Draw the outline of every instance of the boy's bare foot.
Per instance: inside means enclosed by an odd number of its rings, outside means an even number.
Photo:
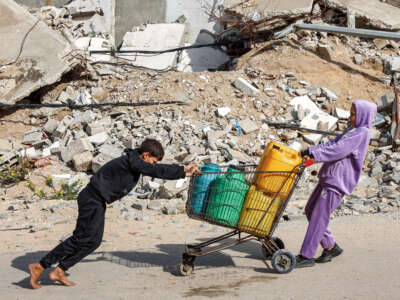
[[[44,268],[39,264],[41,263],[33,263],[35,264],[30,264],[28,268],[29,268],[30,274],[30,283],[33,289],[37,289],[42,287],[41,286],[38,282],[41,276],[44,271]]]
[[[66,274],[65,276],[65,272],[59,267],[56,267],[49,275],[50,280],[59,282],[60,283],[66,286],[74,286],[75,284],[75,283],[68,280]]]

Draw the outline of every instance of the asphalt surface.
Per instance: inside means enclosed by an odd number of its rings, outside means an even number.
[[[0,257],[1,272],[0,291],[0,299],[174,299],[338,299],[399,299],[400,291],[400,213],[382,216],[344,217],[333,219],[330,227],[345,252],[331,262],[304,269],[296,269],[285,275],[277,274],[271,267],[270,262],[263,260],[260,244],[252,241],[244,244],[199,258],[195,261],[195,269],[192,275],[184,277],[177,275],[176,266],[181,260],[181,256],[184,246],[181,242],[163,244],[162,241],[150,248],[126,251],[96,252],[70,270],[68,278],[78,284],[74,287],[66,287],[54,284],[44,275],[41,282],[43,287],[38,290],[32,290],[29,285],[28,264],[36,261],[44,254],[47,247],[43,245],[43,251],[19,253],[3,253]],[[286,242],[286,248],[297,254],[308,223],[303,219],[280,224],[275,234]],[[199,241],[212,237],[209,232],[199,232]]]

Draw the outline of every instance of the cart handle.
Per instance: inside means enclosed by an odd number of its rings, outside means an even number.
[[[307,159],[306,158],[303,162],[304,166],[307,167],[308,167],[314,164],[315,162],[315,160],[311,158]]]

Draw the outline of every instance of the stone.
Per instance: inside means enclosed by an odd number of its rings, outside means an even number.
[[[385,74],[391,75],[394,72],[400,72],[400,56],[396,56],[398,57],[387,57],[382,60],[384,70]]]
[[[148,214],[138,214],[135,218],[135,220],[139,221],[150,222],[152,220],[152,216]]]
[[[77,62],[69,58],[72,48],[62,35],[45,24],[23,7],[19,5],[14,1],[0,1],[0,9],[3,22],[0,27],[0,43],[8,46],[0,48],[0,55],[2,63],[12,63],[2,68],[2,72],[12,69],[8,81],[12,84],[16,80],[18,83],[0,94],[2,104],[3,103],[13,104],[31,94],[35,91],[45,86],[51,85],[60,79],[62,75],[72,69]],[[18,55],[18,62],[14,63],[17,55],[15,49],[21,49],[22,43],[24,40],[23,49]],[[4,80],[0,78],[0,87],[2,81]]]
[[[248,156],[244,153],[243,152],[232,149],[227,150],[232,157],[232,159],[242,162],[247,162],[247,163],[251,161],[250,157]]]
[[[0,212],[0,220],[6,220],[10,217],[9,216],[7,212]]]
[[[13,148],[13,144],[7,139],[0,139],[0,152],[8,152],[12,150]]]
[[[41,130],[39,129],[35,129],[25,132],[23,142],[22,140],[22,144],[29,145],[36,143],[41,141],[43,137],[43,134]]]
[[[324,87],[321,88],[322,95],[326,96],[329,100],[333,101],[337,101],[338,99],[338,97],[335,92],[332,91]]]
[[[75,155],[83,152],[88,151],[90,152],[94,150],[94,149],[88,138],[84,138],[80,139],[74,140],[65,147],[61,149],[61,156],[62,160],[66,163],[70,162]]]
[[[92,136],[102,132],[104,132],[104,127],[100,124],[95,122],[95,123],[88,124],[86,128],[86,131],[89,136]]]
[[[108,144],[103,144],[98,150],[100,154],[105,154],[103,155],[109,156],[113,158],[117,158],[121,156],[122,154],[122,149]]]
[[[93,157],[92,153],[88,151],[85,151],[85,152],[74,155],[72,159],[73,164],[75,171],[79,172],[83,172],[91,170],[92,163]]]
[[[8,210],[13,211],[19,211],[20,210],[20,206],[17,204],[15,204],[10,206],[9,205]]]
[[[391,109],[392,108],[395,96],[394,93],[388,93],[378,99],[377,101],[378,111],[382,111],[387,109]]]
[[[164,50],[183,46],[184,39],[185,25],[183,24],[147,24],[144,31],[127,32],[124,37],[121,50]],[[143,54],[137,55],[136,53],[123,55],[124,59],[134,61],[135,66],[148,68],[158,70],[165,70],[175,66],[178,58],[178,51],[166,53],[156,55],[152,54]]]
[[[169,203],[165,204],[162,210],[163,213],[167,215],[177,215],[179,212],[177,207],[176,204],[172,203]]]
[[[96,134],[88,138],[90,142],[96,146],[98,146],[105,143],[107,141],[109,137],[106,132],[103,132]]]
[[[230,107],[219,107],[217,110],[217,112],[218,116],[223,117],[224,117],[230,113],[231,111]]]
[[[149,201],[146,199],[139,199],[137,200],[133,203],[132,203],[131,207],[137,210],[141,210],[141,211],[145,210],[148,206],[149,205]]]
[[[234,81],[233,85],[238,89],[244,94],[251,96],[256,96],[261,92],[256,88],[250,83],[244,79],[239,77]]]
[[[335,116],[339,118],[340,119],[349,119],[350,117],[350,111],[347,111],[339,108],[335,108],[334,113],[335,111]]]
[[[176,198],[176,196],[184,191],[188,186],[188,181],[185,179],[182,179],[178,180],[169,180],[162,186],[160,188],[159,196],[167,199]]]
[[[330,46],[326,45],[318,45],[317,50],[318,55],[322,58],[328,61],[331,61],[332,57],[332,51]]]
[[[256,124],[258,123],[249,119],[244,119],[246,120],[241,120],[240,119],[239,124],[244,134],[248,134],[252,132],[257,131],[259,130],[259,126]]]
[[[50,134],[53,134],[56,130],[59,125],[59,122],[56,120],[52,119],[48,119],[48,120],[44,126],[44,131]]]
[[[388,40],[380,39],[374,39],[374,43],[378,50],[381,50],[386,47],[390,45],[390,42]]]
[[[364,64],[363,63],[363,57],[359,54],[355,54],[357,55],[354,55],[353,59],[355,64],[360,65]]]

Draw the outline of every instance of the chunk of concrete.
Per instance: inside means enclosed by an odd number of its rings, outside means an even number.
[[[76,154],[81,153],[87,151],[93,151],[94,149],[88,138],[81,138],[83,139],[78,139],[73,141],[66,147],[61,150],[61,157],[64,162],[67,163],[72,160],[72,159]]]
[[[327,130],[331,130],[336,124],[338,120],[336,117],[331,116],[324,112],[320,112],[322,113],[311,113],[306,116],[300,123],[301,127],[303,127],[311,129],[317,129],[321,130],[322,129],[318,126],[321,126],[321,124],[326,124],[326,128],[323,129]],[[322,135],[320,134],[305,134],[304,139],[308,142],[315,145],[318,144],[322,137]]]
[[[259,130],[259,126],[256,124],[258,123],[249,119],[247,119],[239,121],[239,124],[244,134],[247,134],[252,132],[257,131]]]
[[[335,116],[339,118],[340,119],[349,119],[350,117],[350,111],[344,110],[339,108],[335,108],[334,113],[335,111]]]
[[[93,157],[92,153],[88,151],[85,151],[85,152],[74,155],[72,160],[75,171],[80,172],[82,172],[89,171],[91,168]]]
[[[239,77],[234,81],[233,85],[243,93],[248,95],[251,96],[255,96],[259,94],[260,92],[259,90],[252,85],[251,84],[251,83],[244,79]]]
[[[102,132],[97,134],[96,134],[88,138],[90,142],[97,146],[98,146],[105,143],[109,137],[106,132]]]
[[[56,120],[52,119],[48,119],[48,120],[44,126],[44,131],[50,134],[53,134],[57,128],[59,124],[60,123]]]
[[[9,1],[0,1],[0,9],[1,13],[0,24],[0,43],[8,46],[0,48],[0,65],[7,64],[1,69],[5,79],[0,79],[0,87],[5,86],[8,88],[0,88],[0,95],[3,103],[13,104],[40,88],[51,84],[59,80],[63,74],[69,71],[75,63],[70,60],[67,54],[71,52],[71,47],[67,41],[59,34],[50,28],[43,22],[38,20],[25,9],[11,0]],[[22,52],[18,52],[22,46]]]
[[[43,137],[43,134],[41,130],[39,129],[35,129],[30,131],[25,132],[23,142],[22,140],[22,144],[29,145],[41,141]]]
[[[297,16],[306,15],[310,13],[313,5],[313,0],[300,0],[296,1],[288,0],[283,0],[277,1],[273,0],[253,1],[252,4],[254,5],[237,5],[244,1],[238,0],[224,0],[224,7],[227,8],[234,7],[234,11],[243,15],[249,15],[250,12],[256,12],[263,17],[282,16]]]
[[[121,50],[137,50],[160,51],[183,46],[183,40],[185,29],[185,25],[181,24],[148,24],[144,31],[128,32],[125,35]],[[119,56],[132,61],[135,66],[144,67],[157,70],[165,70],[175,66],[177,62],[178,51],[159,54],[136,54],[138,53],[120,54]]]
[[[345,13],[347,10],[351,10],[355,13],[356,23],[362,23],[379,29],[392,30],[400,30],[400,9],[383,2],[379,1],[371,0],[323,0],[322,2],[329,7],[341,10]]]
[[[290,102],[290,105],[294,106],[298,115],[298,119],[301,120],[307,115],[310,113],[320,113],[321,111],[317,105],[306,95],[304,96],[297,97],[293,98]]]

